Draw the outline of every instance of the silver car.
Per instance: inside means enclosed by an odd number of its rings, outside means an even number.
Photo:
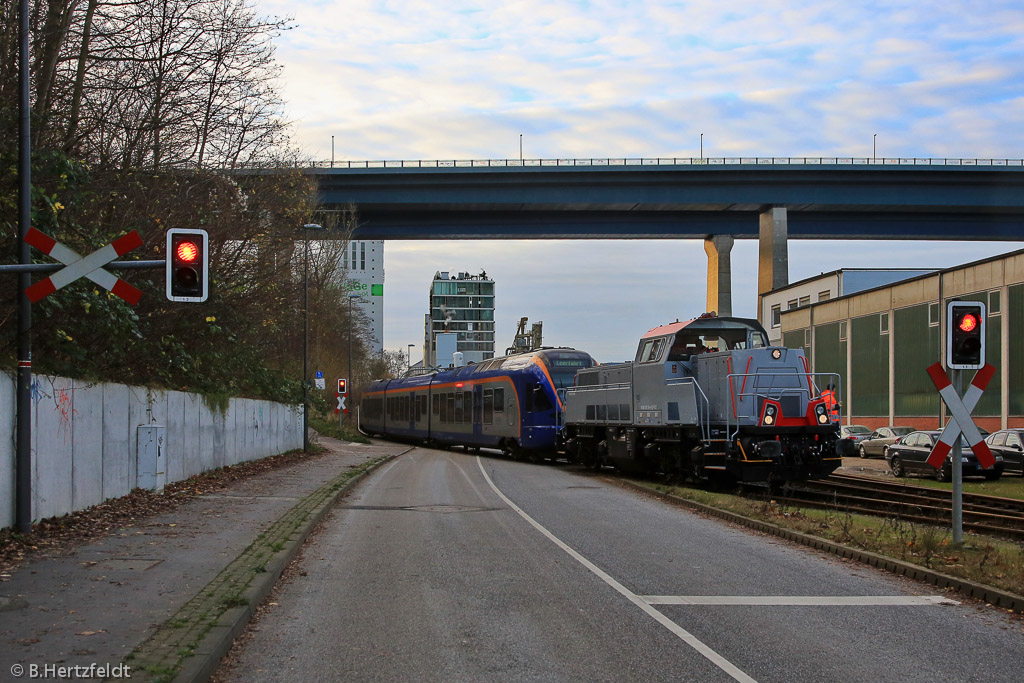
[[[871,437],[873,431],[862,425],[842,425],[840,431],[840,438],[850,441],[854,444],[855,448],[863,441]]]
[[[886,427],[881,427],[874,431],[869,437],[860,442],[857,451],[861,458],[866,458],[872,456],[880,456],[884,457],[886,449],[900,437],[915,431],[913,427],[905,426],[890,426]]]

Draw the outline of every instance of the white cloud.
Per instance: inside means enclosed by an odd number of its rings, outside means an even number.
[[[627,3],[620,0],[326,0],[299,3],[257,0],[263,13],[293,16],[296,28],[277,41],[284,93],[297,140],[311,156],[328,160],[334,136],[336,159],[454,159],[517,158],[521,133],[527,158],[698,157],[702,132],[705,156],[870,156],[876,133],[879,156],[1021,158],[1024,152],[1024,8],[1019,1],[848,0],[651,0]],[[498,280],[499,349],[509,344],[517,318],[543,319],[551,343],[589,345],[603,360],[630,356],[637,335],[654,324],[703,312],[706,262],[700,241],[640,242],[389,243],[386,344],[394,349],[421,339],[429,280],[438,268],[485,269]],[[791,242],[791,280],[845,266],[906,265],[911,259],[944,267],[1008,250],[1013,245]],[[756,243],[739,242],[733,252],[733,287],[737,313],[754,315]]]

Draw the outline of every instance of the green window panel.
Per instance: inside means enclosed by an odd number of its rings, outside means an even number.
[[[848,413],[861,416],[887,416],[889,411],[889,381],[888,334],[884,335],[880,334],[880,314],[851,319],[851,360],[852,376],[850,380],[851,404]]]
[[[1008,336],[1007,343],[1009,347],[1008,387],[1009,393],[1009,414],[1017,416],[1024,415],[1024,284],[1009,286],[1007,300],[1002,315],[1008,315]]]
[[[940,359],[940,338],[938,326],[929,326],[929,303],[893,311],[893,329],[895,350],[894,369],[894,414],[901,416],[939,416],[939,396],[925,369]]]
[[[814,331],[814,361],[813,373],[834,373],[839,375],[840,381],[839,387],[845,395],[848,380],[846,375],[847,357],[847,341],[840,338],[840,334],[842,323],[836,322],[817,326]],[[819,385],[827,384],[828,378],[816,378]],[[818,388],[824,389],[824,385]]]
[[[805,328],[787,331],[783,335],[783,346],[787,348],[798,349],[804,348],[805,334]]]
[[[986,363],[992,365],[996,370],[973,412],[974,415],[983,416],[1001,416],[1001,343],[1002,339],[1001,330],[1001,315],[993,317],[988,317],[986,321],[985,348]],[[973,376],[973,371],[966,371],[964,378],[964,390]]]

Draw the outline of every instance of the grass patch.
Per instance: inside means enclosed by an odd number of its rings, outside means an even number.
[[[824,510],[781,504],[766,494],[763,498],[743,498],[731,494],[678,486],[656,485],[653,489],[682,498],[866,551],[918,565],[943,573],[1019,594],[1024,594],[1024,544],[980,535],[965,534],[964,542],[959,548],[954,545],[948,524],[929,525],[902,519],[898,516],[886,517],[857,514],[842,510]],[[985,482],[987,487],[997,482]],[[635,482],[650,487],[647,483]]]
[[[329,437],[348,442],[367,444],[371,443],[370,440],[357,431],[355,427],[347,423],[341,427],[336,419],[325,418],[314,415],[310,415],[309,422],[309,426],[314,429],[319,433]]]

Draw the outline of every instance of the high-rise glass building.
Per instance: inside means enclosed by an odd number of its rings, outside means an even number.
[[[439,270],[435,275],[430,288],[429,312],[425,326],[424,357],[429,365],[446,367],[452,364],[452,358],[447,352],[451,345],[440,344],[441,353],[449,357],[439,357],[438,335],[455,334],[455,351],[463,352],[463,361],[476,363],[494,357],[494,282],[482,271],[477,276],[466,272],[452,273]]]

